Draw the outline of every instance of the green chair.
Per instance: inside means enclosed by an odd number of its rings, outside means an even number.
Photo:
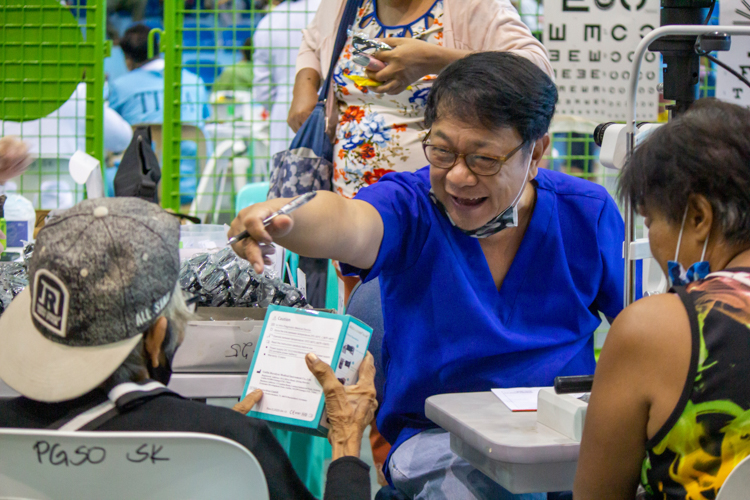
[[[254,183],[248,184],[241,188],[237,195],[236,202],[236,208],[237,212],[253,204],[265,201],[270,186],[270,182],[258,182]]]
[[[332,454],[330,445],[325,438],[310,435],[281,429],[272,429],[273,433],[289,457],[293,467],[298,475],[313,495],[319,498],[323,497],[325,478],[324,462],[330,459]],[[265,201],[269,188],[269,182],[260,182],[246,185],[237,193],[236,206],[238,211],[255,203]],[[294,277],[292,281],[296,281],[296,273],[299,257],[291,252],[286,252],[286,258]],[[334,283],[336,283],[335,269],[333,273]],[[331,280],[329,271],[328,284]],[[328,296],[325,306],[328,307]]]

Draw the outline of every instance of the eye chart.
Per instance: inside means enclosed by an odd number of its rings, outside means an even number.
[[[596,122],[611,121],[624,121],[627,117],[627,89],[635,49],[642,38],[659,25],[660,0],[547,0],[545,4],[545,26],[543,41],[549,52],[559,94],[557,113],[582,117]],[[657,120],[659,95],[656,87],[660,80],[660,57],[658,53],[647,52],[642,62],[637,97],[638,120],[653,121]]]
[[[716,66],[716,97],[722,100],[750,108],[750,89],[738,79],[723,68]],[[750,36],[732,36],[731,50],[727,52],[718,52],[717,57],[747,79],[750,79]],[[750,0],[737,0],[719,2],[719,25],[750,27]]]

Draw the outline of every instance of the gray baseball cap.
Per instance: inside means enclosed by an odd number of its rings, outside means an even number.
[[[21,394],[34,400],[51,402],[69,400],[85,394],[103,382],[118,368],[170,301],[179,273],[179,224],[176,218],[152,203],[129,197],[85,200],[50,223],[39,232],[29,267],[29,287],[18,296],[0,318],[0,379]]]

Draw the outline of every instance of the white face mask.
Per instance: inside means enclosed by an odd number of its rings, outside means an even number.
[[[446,216],[454,227],[456,227],[469,236],[476,238],[485,238],[498,233],[504,229],[518,226],[518,208],[517,204],[521,197],[526,186],[530,169],[530,165],[533,159],[533,149],[529,156],[525,173],[521,186],[513,202],[504,210],[498,215],[480,227],[472,230],[466,230],[457,226],[450,216],[442,203],[437,198],[431,188],[429,194],[431,199],[445,216]]]
[[[684,286],[692,282],[705,278],[710,272],[710,263],[704,260],[708,242],[708,236],[704,244],[700,261],[693,263],[686,271],[682,264],[678,260],[681,241],[688,212],[688,207],[686,207],[682,222],[681,229],[678,238],[677,246],[674,260],[668,261],[667,266],[668,271],[667,276],[670,287],[675,286]]]

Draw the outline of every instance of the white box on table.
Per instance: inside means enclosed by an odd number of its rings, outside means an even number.
[[[541,388],[538,394],[537,422],[546,426],[573,440],[581,441],[588,403],[579,399],[579,395],[565,394],[557,394],[553,387]]]
[[[176,373],[247,373],[262,329],[267,310],[266,308],[199,307],[196,311],[196,319],[188,323],[183,342],[173,358],[172,369]]]

